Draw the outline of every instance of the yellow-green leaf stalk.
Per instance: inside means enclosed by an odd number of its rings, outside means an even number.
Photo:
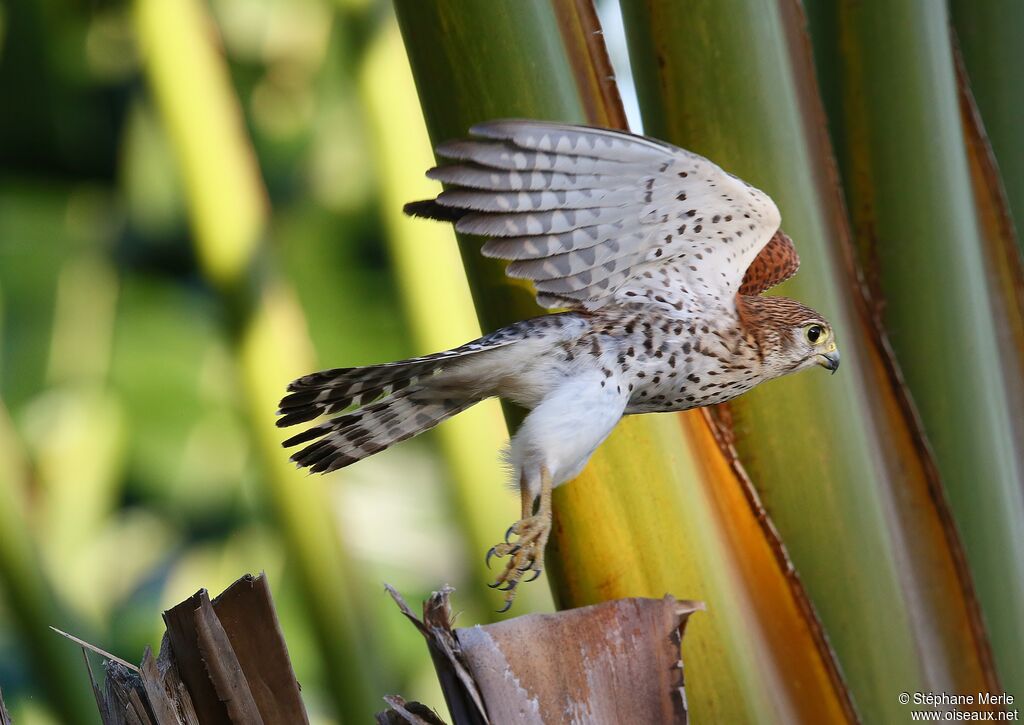
[[[555,600],[565,608],[623,596],[660,596],[665,593],[707,601],[708,612],[690,620],[684,649],[691,714],[697,722],[837,722],[854,718],[842,684],[809,607],[800,607],[799,584],[786,567],[784,549],[772,549],[749,498],[739,495],[724,501],[711,495],[718,486],[738,494],[740,482],[698,412],[681,429],[677,416],[642,416],[623,421],[579,478],[556,490],[553,545],[547,559]],[[471,124],[495,117],[524,117],[604,124],[621,123],[621,110],[609,106],[611,95],[592,65],[602,49],[594,45],[595,29],[587,4],[552,3],[536,0],[515,3],[465,2],[456,6],[399,0],[396,8],[431,138],[435,142],[463,135]],[[482,326],[487,330],[539,313],[529,289],[506,280],[500,266],[478,255],[479,239],[461,238],[460,245]],[[746,579],[744,568],[756,560],[765,578],[761,588]]]
[[[885,341],[876,335],[850,261],[849,234],[839,198],[798,4],[747,0],[680,4],[661,0],[623,4],[632,63],[647,133],[701,153],[771,195],[782,212],[782,228],[794,239],[802,260],[800,272],[777,291],[817,308],[833,325],[844,357],[842,373],[832,377],[804,373],[766,384],[729,403],[737,449],[802,578],[842,665],[859,711],[869,721],[899,720],[907,715],[890,690],[894,681],[911,691],[971,691],[992,686],[987,643],[976,613],[974,594],[926,444],[920,435],[896,370],[886,358]]]
[[[998,307],[1020,303],[1004,297],[987,276],[988,245],[983,238],[984,219],[976,202],[958,97],[955,61],[945,3],[864,1],[840,3],[816,22],[818,62],[823,80],[835,88],[827,110],[867,280],[873,282],[883,322],[928,436],[969,562],[1003,686],[1019,697],[1024,691],[1024,633],[1019,625],[1024,602],[1024,472],[1023,441],[1013,433],[1020,414],[1006,383],[1024,376],[1020,355],[1002,346]]]
[[[175,153],[189,206],[194,240],[204,273],[221,292],[236,349],[238,372],[266,494],[286,543],[289,563],[298,579],[324,667],[324,681],[340,715],[354,723],[368,720],[377,707],[371,666],[363,642],[372,608],[359,606],[356,579],[345,556],[323,483],[296,470],[280,446],[281,435],[274,425],[274,410],[288,381],[314,368],[303,316],[287,286],[262,268],[268,213],[267,199],[222,54],[216,44],[216,31],[200,0],[136,0],[135,19],[146,74]]]
[[[433,164],[433,156],[398,30],[392,19],[381,31],[366,55],[360,85],[372,131],[391,256],[418,355],[448,349],[480,336],[480,328],[451,227],[412,219],[401,213],[404,202],[436,195],[439,185],[424,178],[424,171]],[[495,610],[492,591],[485,586],[489,574],[482,555],[494,542],[495,532],[503,531],[519,512],[519,499],[506,487],[508,473],[498,454],[508,435],[498,402],[490,399],[441,425],[436,433],[449,468],[458,518],[450,523],[464,529],[471,576],[480,615],[487,616]],[[540,587],[523,587],[518,605],[532,611],[551,607],[548,593]],[[460,601],[470,593],[463,588]]]

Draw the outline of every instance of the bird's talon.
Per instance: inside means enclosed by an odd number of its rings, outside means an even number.
[[[526,583],[532,582],[539,578],[542,572],[542,569],[532,569],[533,575],[531,578],[523,580]]]
[[[492,547],[488,551],[485,557],[485,564],[488,569],[490,569],[490,562],[492,557],[496,555],[496,547]]]
[[[508,612],[512,605],[513,601],[511,599],[506,601],[505,605],[500,609],[495,612],[501,614]]]
[[[494,557],[509,557],[502,571],[488,587],[505,592],[505,606],[497,612],[502,613],[509,611],[515,598],[518,585],[525,581],[533,581],[538,578],[543,568],[544,550],[551,530],[550,505],[543,507],[543,513],[529,514],[524,495],[523,511],[525,517],[511,526],[506,532],[504,542],[492,547],[485,557],[487,564]],[[545,485],[550,486],[550,478]],[[532,571],[528,578],[523,577]],[[549,488],[546,495],[550,495]]]

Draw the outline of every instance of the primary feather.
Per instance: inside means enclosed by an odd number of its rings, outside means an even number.
[[[427,172],[450,185],[435,201],[443,209],[434,216],[457,213],[456,230],[493,238],[482,249],[485,255],[513,261],[508,275],[535,281],[541,306],[573,306],[593,310],[614,301],[655,303],[652,287],[668,284],[720,299],[730,298],[740,286],[745,270],[777,231],[780,216],[773,202],[762,192],[731,175],[703,157],[658,141],[606,129],[527,121],[494,121],[472,127],[476,140],[448,142],[437,147],[438,155],[456,162]]]

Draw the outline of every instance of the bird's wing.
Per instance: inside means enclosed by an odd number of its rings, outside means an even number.
[[[775,233],[747,269],[739,289],[739,294],[750,295],[757,295],[785,281],[797,273],[800,265],[800,260],[792,240],[780,230]]]
[[[448,185],[436,200],[411,204],[405,210],[411,214],[454,220],[458,232],[489,237],[481,252],[487,256],[509,260],[507,275],[534,281],[541,306],[598,308],[609,303],[651,303],[682,309],[686,296],[730,298],[739,290],[745,271],[779,227],[779,212],[769,196],[728,173],[703,157],[653,139],[605,129],[531,121],[512,120],[483,123],[470,129],[475,139],[447,142],[437,147],[437,154],[455,162],[430,170],[427,175]]]

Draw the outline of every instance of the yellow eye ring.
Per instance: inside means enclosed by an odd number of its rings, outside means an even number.
[[[819,345],[825,342],[828,336],[827,332],[823,326],[818,324],[811,324],[804,328],[804,333],[807,340],[813,345]]]

